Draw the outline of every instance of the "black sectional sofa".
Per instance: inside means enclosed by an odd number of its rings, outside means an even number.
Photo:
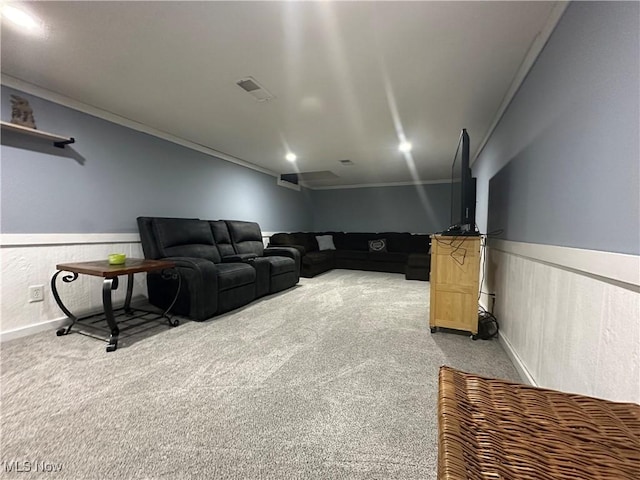
[[[151,217],[137,217],[144,255],[148,259],[164,259],[174,261],[181,276],[180,291],[172,311],[196,320],[203,320],[247,304],[260,297],[292,287],[298,283],[301,261],[298,249],[284,247],[264,248],[261,231],[258,223],[229,220],[210,221],[197,219]],[[166,309],[174,299],[178,284],[178,280],[162,273],[147,273],[147,289],[150,303],[160,308]]]
[[[391,232],[381,233],[308,232],[296,232],[294,233],[278,233],[271,236],[269,247],[292,247],[300,251],[302,264],[301,275],[308,278],[335,268],[352,269],[398,273],[404,273],[407,280],[429,280],[430,266],[430,235]]]

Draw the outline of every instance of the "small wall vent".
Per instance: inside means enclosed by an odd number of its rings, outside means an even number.
[[[343,159],[345,160],[339,160],[339,163],[344,166],[353,166],[354,164],[355,163],[348,159]]]
[[[268,101],[276,97],[272,94],[256,80],[253,77],[249,76],[239,79],[236,84],[245,91],[254,97],[257,101],[261,102]]]

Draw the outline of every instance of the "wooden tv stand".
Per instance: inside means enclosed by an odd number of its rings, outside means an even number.
[[[431,242],[430,309],[430,327],[433,334],[439,327],[470,332],[475,340],[478,330],[478,307],[480,252],[481,236],[455,236],[431,235]]]

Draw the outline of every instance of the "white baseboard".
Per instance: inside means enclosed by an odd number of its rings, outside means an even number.
[[[53,333],[56,330],[71,323],[68,317],[64,316],[21,327],[10,330],[0,332],[0,343],[20,338],[49,330]],[[139,304],[147,304],[147,298],[141,295],[135,295],[131,301],[131,306],[134,307]],[[99,314],[101,310],[92,310],[88,311],[72,312],[80,318],[92,314]],[[114,304],[114,310],[122,307],[122,304]]]
[[[69,318],[64,317],[53,319],[7,331],[0,332],[0,343],[24,337],[45,331],[50,330],[52,335],[54,331],[68,324],[69,324]]]
[[[522,361],[519,356],[513,348],[510,342],[506,336],[501,332],[500,332],[498,336],[500,342],[504,350],[507,354],[517,371],[522,381],[530,385],[534,386],[538,386],[537,383],[528,370]]]
[[[524,364],[519,356],[515,351],[508,338],[502,331],[499,331],[498,337],[500,344],[516,369],[521,380],[526,383],[533,386],[537,386],[537,383]],[[481,307],[488,311],[491,311],[486,304],[486,302],[481,299],[479,303]]]

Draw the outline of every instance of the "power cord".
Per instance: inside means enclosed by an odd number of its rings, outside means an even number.
[[[481,306],[479,306],[478,315],[478,338],[486,340],[490,339],[498,335],[499,331],[499,324],[497,318],[492,314],[494,313],[489,312]]]
[[[469,238],[466,236],[453,236],[449,237],[446,237],[452,239],[448,242],[436,237],[436,241],[442,245],[453,247],[449,253],[453,260],[461,266],[464,265],[467,253],[467,249],[463,247],[465,238]],[[460,251],[462,255],[460,260],[460,255],[454,255]],[[459,238],[459,243],[455,244],[455,243]]]

